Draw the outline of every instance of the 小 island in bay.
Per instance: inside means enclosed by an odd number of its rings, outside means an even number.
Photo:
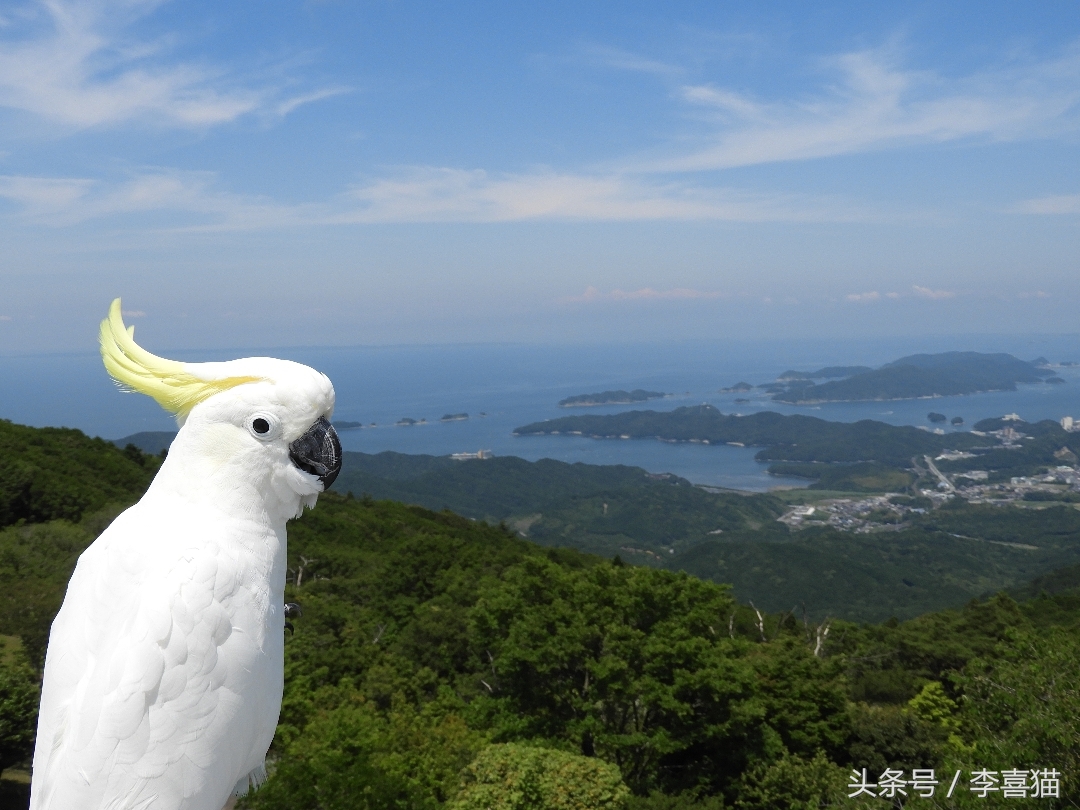
[[[559,401],[558,405],[565,408],[576,407],[585,407],[605,405],[617,405],[638,403],[667,396],[664,392],[649,391],[641,389],[636,389],[632,391],[618,390],[611,390],[597,393],[572,396]]]

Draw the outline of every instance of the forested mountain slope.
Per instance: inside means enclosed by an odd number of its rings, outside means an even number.
[[[136,449],[125,451],[102,439],[91,439],[80,431],[66,428],[32,428],[0,419],[0,527],[20,521],[38,522],[59,518],[78,520],[84,512],[100,508],[111,502],[131,502],[137,499],[149,484],[160,460],[147,456]]]
[[[649,474],[643,469],[628,466],[573,464],[548,459],[532,462],[513,457],[458,461],[445,457],[421,456],[386,452],[373,455],[346,451],[336,490],[411,503],[439,510],[446,508],[464,516],[496,523],[504,520],[512,530],[543,545],[570,546],[606,556],[636,554],[635,561],[655,563],[671,554],[724,532],[771,527],[785,507],[772,496],[708,492],[677,476]]]
[[[286,641],[286,694],[268,783],[242,803],[263,810],[344,810],[348,808],[511,808],[512,791],[484,793],[492,774],[528,792],[530,808],[604,807],[646,810],[847,806],[849,773],[866,767],[873,783],[885,769],[933,768],[945,784],[960,769],[960,787],[951,804],[911,798],[912,806],[1014,807],[1011,798],[978,799],[967,787],[975,769],[1056,769],[1061,798],[1039,806],[1075,806],[1080,768],[1079,598],[1069,588],[1019,605],[1005,596],[902,622],[865,625],[806,617],[797,609],[768,615],[734,600],[726,588],[688,575],[534,545],[496,526],[404,504],[327,493],[316,509],[290,524],[288,598],[305,608]],[[85,512],[79,522],[26,523],[0,530],[0,593],[17,593],[0,612],[0,635],[7,636],[0,659],[0,766],[11,768],[25,761],[42,637],[77,555],[110,518],[106,512]],[[10,806],[25,806],[25,791],[7,779],[0,786]],[[551,782],[538,775],[549,767],[563,776]],[[1007,538],[1016,527],[1003,526],[996,537]]]

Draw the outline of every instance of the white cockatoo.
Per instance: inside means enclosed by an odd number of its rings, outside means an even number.
[[[209,363],[184,363],[162,359],[140,348],[124,325],[118,299],[100,328],[101,351],[107,371],[125,388],[149,395],[177,417],[180,429],[161,468],[143,498],[119,516],[80,557],[51,631],[43,679],[30,807],[39,810],[218,810],[264,777],[264,759],[278,720],[283,687],[284,591],[286,571],[286,522],[311,506],[340,471],[341,447],[330,423],[335,393],[328,377],[296,362],[261,357]]]

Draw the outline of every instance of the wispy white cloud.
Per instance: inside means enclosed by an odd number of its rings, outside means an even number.
[[[706,85],[686,86],[681,89],[681,95],[684,100],[692,103],[706,105],[730,112],[744,119],[762,119],[763,109],[761,105],[734,91],[724,89]]]
[[[251,112],[272,112],[283,116],[302,104],[344,92],[339,88],[315,91],[282,101],[272,85],[252,86],[230,76],[225,67],[171,59],[167,42],[137,40],[127,29],[161,4],[157,0],[43,0],[21,7],[20,21],[0,27],[0,107],[23,111],[76,130],[143,120],[166,126],[200,129],[232,121]]]
[[[956,296],[956,292],[945,290],[937,290],[917,285],[913,285],[912,289],[914,296],[932,300],[939,300],[952,298]]]
[[[165,211],[194,215],[174,222],[173,229],[249,230],[306,225],[337,225],[418,222],[454,222],[489,223],[546,220],[579,221],[618,221],[837,222],[874,221],[876,212],[834,198],[776,194],[753,194],[725,188],[705,189],[678,183],[647,183],[636,177],[545,172],[491,175],[484,171],[421,167],[381,178],[350,190],[326,202],[297,205],[221,190],[216,173],[158,169],[148,170],[111,182],[80,178],[50,178],[0,175],[0,198],[13,203],[18,210],[12,215],[34,224],[61,227],[88,221]]]
[[[1052,61],[983,71],[952,80],[932,72],[902,67],[895,49],[887,48],[837,55],[824,63],[839,81],[810,97],[765,101],[714,84],[685,85],[679,92],[687,103],[713,111],[714,135],[679,153],[637,164],[639,171],[701,171],[783,161],[800,160],[972,138],[1007,141],[1027,137],[1039,137],[1078,129],[1077,105],[1080,100],[1080,51],[1074,50]]]
[[[1017,205],[1013,210],[1019,213],[1023,213],[1047,215],[1057,215],[1080,214],[1080,194],[1053,195],[1026,200]]]
[[[943,290],[937,290],[922,286],[914,285],[910,294],[906,295],[893,291],[882,294],[877,291],[847,294],[844,298],[847,302],[864,304],[887,300],[896,300],[907,297],[921,298],[931,300],[941,300],[956,297],[957,293],[953,291]]]
[[[94,185],[94,181],[87,179],[49,178],[18,176],[0,176],[0,199],[5,199],[20,206],[22,214],[31,218],[45,217],[70,210],[82,200]]]
[[[665,77],[675,77],[683,75],[685,71],[682,67],[621,49],[599,45],[589,45],[584,50],[585,55],[592,60],[612,69],[648,74]]]
[[[870,292],[847,294],[845,298],[848,302],[863,303],[873,302],[880,300],[881,296],[879,292],[875,291],[870,291]]]
[[[355,188],[349,194],[360,206],[341,217],[341,221],[364,222],[411,222],[436,221],[497,222],[545,219],[584,220],[711,220],[741,222],[784,221],[855,221],[872,219],[875,214],[835,199],[778,194],[753,194],[725,188],[703,188],[676,182],[649,182],[638,177],[615,174],[579,174],[542,171],[520,174],[491,174],[482,170],[420,167]]]
[[[673,300],[714,299],[725,297],[723,293],[716,291],[705,291],[687,288],[675,288],[664,290],[658,290],[648,287],[630,291],[624,291],[620,289],[613,289],[607,292],[603,292],[594,286],[588,286],[581,295],[561,298],[560,303],[590,303],[606,301]]]
[[[14,216],[26,223],[55,227],[64,227],[95,220],[131,221],[132,217],[161,212],[184,215],[170,220],[169,230],[238,230],[262,229],[316,222],[327,219],[327,212],[302,206],[280,205],[263,198],[226,192],[217,189],[215,173],[155,170],[141,173],[113,183],[79,178],[60,179],[18,176],[0,176],[0,198],[14,203],[18,209]]]
[[[1041,289],[1027,289],[1018,291],[1002,289],[997,292],[985,290],[978,294],[963,290],[959,291],[933,288],[913,284],[909,292],[900,292],[892,291],[883,293],[872,291],[844,295],[842,300],[855,304],[870,304],[879,302],[905,300],[910,302],[919,300],[930,301],[943,301],[959,298],[985,298],[989,297],[1004,301],[1023,299],[1051,299],[1051,295]],[[834,303],[837,298],[830,298]]]
[[[277,105],[275,109],[278,115],[284,117],[300,106],[347,93],[352,92],[351,88],[342,86],[322,89],[309,93],[284,100]]]

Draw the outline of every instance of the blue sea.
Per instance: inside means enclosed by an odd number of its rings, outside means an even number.
[[[1027,385],[1016,391],[922,400],[792,406],[777,404],[760,394],[721,394],[717,390],[744,381],[754,385],[771,381],[787,369],[808,371],[827,365],[879,365],[911,353],[956,350],[1005,351],[1027,360],[1042,356],[1054,363],[1080,360],[1080,336],[983,336],[855,341],[702,342],[637,345],[474,345],[251,349],[201,353],[157,351],[183,361],[216,360],[263,354],[298,360],[329,374],[337,389],[336,421],[360,421],[367,427],[340,432],[345,450],[440,454],[483,450],[530,459],[552,458],[570,462],[637,465],[651,472],[670,472],[705,485],[759,491],[778,486],[805,485],[805,480],[770,477],[751,448],[666,443],[649,440],[602,440],[565,436],[514,437],[513,428],[532,422],[577,413],[609,413],[642,408],[669,410],[682,405],[711,403],[727,414],[766,410],[806,414],[837,421],[876,419],[893,424],[928,426],[928,411],[963,417],[968,428],[979,419],[1015,412],[1028,421],[1070,415],[1080,418],[1080,366],[1058,369],[1066,385]],[[0,416],[18,423],[76,427],[89,434],[116,439],[141,431],[175,429],[173,421],[148,398],[119,392],[108,379],[95,352],[0,357]],[[669,392],[672,396],[643,405],[564,409],[557,401],[575,394],[636,388]],[[444,414],[469,413],[465,421],[440,422]],[[407,428],[393,425],[404,417],[427,421]],[[736,403],[734,398],[750,396],[750,403]]]

